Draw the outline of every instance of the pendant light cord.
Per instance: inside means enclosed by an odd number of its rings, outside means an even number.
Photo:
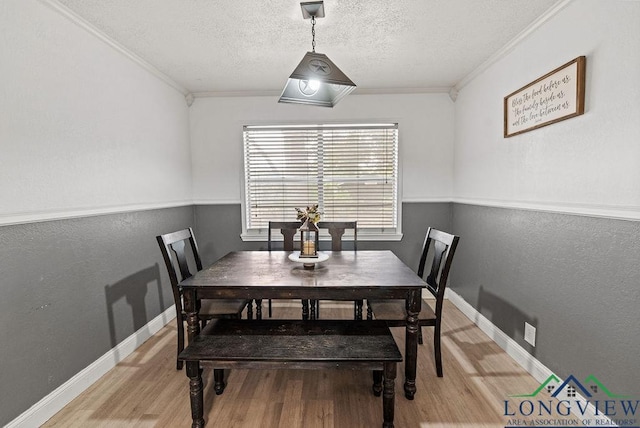
[[[315,44],[316,46],[315,37],[315,16],[313,15],[311,16],[312,30],[312,50],[314,54],[315,52]]]

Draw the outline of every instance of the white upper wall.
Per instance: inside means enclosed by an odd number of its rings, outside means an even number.
[[[392,121],[400,123],[401,199],[407,201],[455,200],[508,206],[556,209],[587,213],[618,213],[622,216],[640,217],[640,144],[636,144],[640,129],[640,2],[587,0],[573,1],[462,89],[455,105],[446,94],[348,95],[334,109],[278,104],[275,97],[197,98],[189,110],[181,93],[43,2],[32,0],[5,0],[0,8],[0,51],[6,60],[1,61],[0,132],[0,224],[103,212],[195,203],[240,203],[243,183],[242,126],[248,124],[369,121]],[[586,111],[584,115],[506,139],[502,137],[502,98],[578,55],[587,55]]]
[[[455,115],[454,196],[457,201],[507,206],[640,218],[640,2],[620,0],[580,0],[572,2],[520,43],[509,53],[490,67],[461,90],[457,99]],[[503,138],[503,97],[582,54],[587,57],[585,114],[510,138]]]
[[[222,97],[196,98],[190,112],[193,167],[193,194],[196,203],[240,203],[242,197],[243,175],[243,125],[268,124],[357,122],[382,121],[399,123],[399,154],[402,184],[401,193],[402,201],[450,200],[452,187],[454,104],[446,93],[432,94],[392,95],[348,95],[334,108],[328,108],[278,103],[276,96],[250,97]]]
[[[191,191],[188,108],[183,95],[95,36],[43,3],[33,0],[3,0],[0,9],[0,89],[0,224],[103,212],[190,203]]]

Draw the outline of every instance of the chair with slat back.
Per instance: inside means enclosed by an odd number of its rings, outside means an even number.
[[[342,238],[346,230],[353,230],[353,238],[352,243],[354,251],[357,251],[357,221],[320,221],[317,225],[319,229],[327,229],[331,237],[331,251],[342,251],[343,247],[343,240]]]
[[[272,230],[276,230],[279,229],[283,237],[282,248],[285,251],[294,251],[295,247],[295,237],[301,225],[301,221],[291,221],[287,222],[283,221],[269,221],[268,226],[268,251],[275,249],[276,241],[272,234]],[[272,300],[268,299],[268,315],[270,319],[272,316]]]
[[[460,237],[432,228],[428,228],[422,250],[417,274],[425,280],[427,289],[435,298],[435,311],[426,300],[422,301],[419,317],[419,343],[422,344],[422,326],[434,326],[434,352],[437,376],[443,377],[441,349],[441,320],[445,290],[449,273],[458,243]],[[385,320],[390,327],[406,326],[406,306],[404,300],[368,300],[367,319],[374,318],[378,320]],[[428,254],[431,254],[431,266],[426,279],[424,277]]]
[[[331,251],[343,251],[343,237],[346,230],[353,230],[352,247],[353,251],[357,251],[357,221],[321,221],[317,223],[318,230],[326,229],[331,237]],[[362,319],[363,300],[358,300],[354,302],[354,319]],[[312,308],[315,308],[314,312],[316,317],[319,317],[319,301],[311,301],[310,303]]]
[[[275,239],[273,239],[272,234],[272,230],[279,229],[283,237],[283,247],[284,251],[293,251],[295,247],[295,239],[297,232],[301,225],[300,221],[283,222],[279,221],[269,221],[268,232],[268,250],[271,251],[274,246]]]
[[[168,271],[175,303],[178,336],[177,355],[184,349],[184,322],[186,322],[186,314],[184,310],[182,291],[178,283],[192,276],[188,260],[190,257],[198,272],[202,269],[202,264],[192,227],[174,232],[157,236],[156,238],[159,245]],[[245,307],[247,307],[248,317],[252,317],[251,300],[237,299],[206,299],[200,301],[199,321],[204,325],[209,320],[219,318],[240,318]],[[183,362],[177,360],[177,370],[182,369]],[[188,242],[192,257],[188,256],[186,248]],[[178,271],[174,268],[177,263]]]

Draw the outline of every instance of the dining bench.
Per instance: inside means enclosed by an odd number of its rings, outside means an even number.
[[[394,385],[397,363],[402,361],[402,356],[386,323],[373,320],[365,321],[343,320],[263,320],[221,319],[209,323],[179,355],[179,359],[186,362],[186,373],[190,380],[190,396],[193,428],[204,428],[202,366],[213,367],[217,373],[224,369],[336,369],[373,370],[373,395],[383,396],[383,428],[393,428],[395,393]],[[222,393],[225,385],[221,376],[215,376],[216,395]]]

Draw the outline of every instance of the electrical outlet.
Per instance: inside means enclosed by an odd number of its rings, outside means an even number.
[[[536,328],[530,324],[526,322],[525,321],[524,336],[524,340],[530,344],[535,347],[536,333]]]

